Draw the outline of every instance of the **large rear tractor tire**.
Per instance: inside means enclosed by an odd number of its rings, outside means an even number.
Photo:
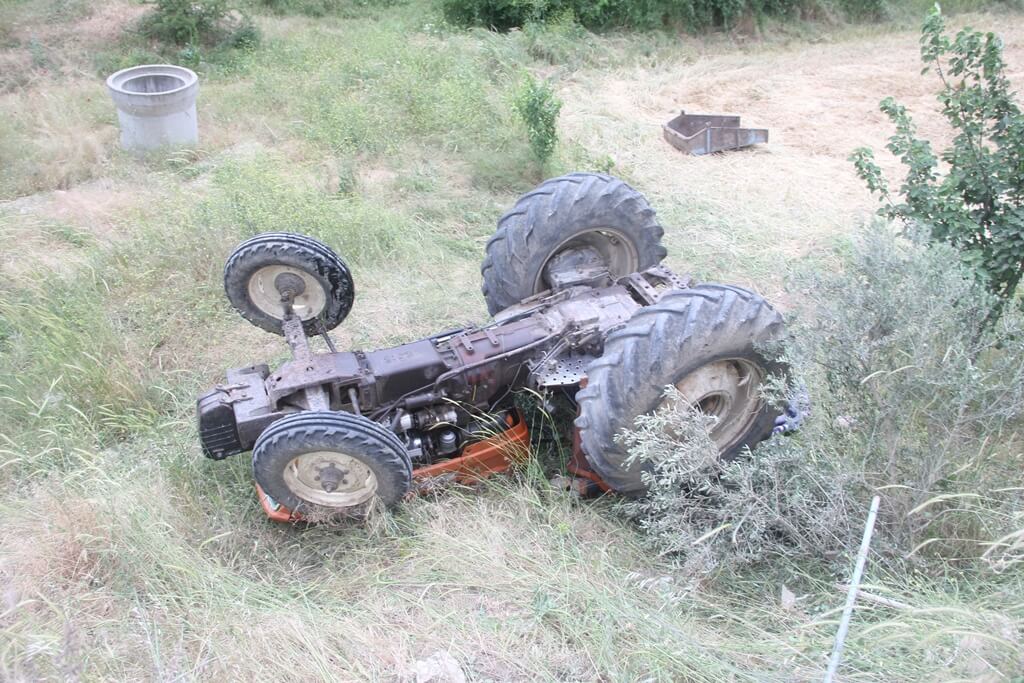
[[[342,412],[302,412],[277,420],[261,434],[254,445],[252,460],[254,476],[263,491],[293,512],[318,515],[344,514],[367,508],[378,500],[387,507],[398,503],[410,489],[412,468],[408,452],[396,435],[381,425],[361,416]]]
[[[647,269],[661,262],[667,253],[661,242],[664,231],[643,195],[619,179],[607,175],[591,173],[574,173],[546,181],[519,199],[511,210],[499,220],[497,230],[487,243],[485,259],[482,264],[483,294],[492,315],[552,286],[546,280],[545,267],[556,255],[567,250],[584,250],[601,260],[615,278]]]
[[[658,303],[638,310],[624,327],[608,336],[602,356],[587,367],[587,386],[577,393],[580,414],[576,421],[583,449],[591,466],[614,489],[633,498],[647,493],[641,472],[650,465],[628,462],[628,453],[615,437],[624,429],[633,429],[635,417],[655,411],[663,403],[665,386],[674,385],[691,405],[718,419],[710,434],[724,462],[771,436],[775,419],[782,411],[765,400],[760,389],[767,376],[785,374],[787,366],[766,355],[760,344],[779,338],[783,331],[783,319],[762,297],[740,287],[712,284],[704,284],[665,295]]]

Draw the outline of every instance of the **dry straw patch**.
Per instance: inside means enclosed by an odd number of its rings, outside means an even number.
[[[94,53],[115,44],[125,29],[131,26],[148,8],[143,4],[118,0],[93,3],[83,0],[53,0],[49,2],[39,2],[29,9],[14,7],[0,9],[0,23],[5,23],[0,51],[0,94],[45,84],[51,78],[92,77],[91,58]]]
[[[109,159],[117,137],[113,108],[108,105],[102,83],[94,81],[77,80],[63,84],[49,84],[0,96],[0,152],[5,158],[5,175],[0,177],[0,199],[7,199],[53,189],[66,189],[99,173]]]
[[[151,185],[102,177],[66,189],[32,195],[0,204],[0,239],[18,248],[4,251],[0,259],[0,272],[16,276],[26,276],[39,267],[64,275],[70,275],[86,261],[88,252],[94,247],[108,247],[129,236],[132,228],[132,219],[142,215],[145,209],[154,205],[157,193]]]
[[[878,110],[878,101],[891,94],[913,111],[922,134],[939,144],[950,137],[936,108],[937,78],[921,74],[916,32],[907,31],[840,41],[728,54],[707,53],[691,59],[673,59],[656,65],[581,72],[560,89],[566,101],[561,121],[562,129],[596,156],[609,153],[649,197],[669,228],[670,260],[729,281],[759,287],[777,299],[781,294],[781,278],[776,276],[768,289],[764,277],[782,272],[794,258],[818,252],[837,235],[845,234],[876,206],[846,158],[860,144],[882,149],[892,126]],[[743,116],[744,125],[770,128],[770,144],[747,151],[707,157],[686,157],[662,140],[660,126],[681,109],[696,113],[734,113]],[[1012,82],[1024,81],[1024,24],[1018,16],[999,17],[998,31],[1005,41]],[[765,272],[748,267],[752,253],[759,253],[770,267]],[[967,17],[962,22],[991,27],[994,17]],[[883,160],[887,170],[899,170],[892,158]]]

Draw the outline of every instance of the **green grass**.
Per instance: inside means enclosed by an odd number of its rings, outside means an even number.
[[[0,624],[0,678],[87,680],[411,680],[414,663],[438,650],[450,651],[473,680],[820,680],[842,599],[834,578],[787,562],[758,573],[689,578],[670,559],[658,557],[606,502],[582,504],[547,489],[535,473],[414,501],[369,527],[299,529],[268,524],[256,505],[247,458],[211,463],[198,452],[192,413],[194,396],[233,366],[284,357],[284,344],[239,320],[223,299],[223,258],[238,241],[261,231],[294,229],[333,245],[354,270],[358,300],[335,339],[346,348],[372,348],[485,318],[477,268],[497,217],[538,180],[524,134],[511,113],[510,88],[524,68],[551,79],[565,102],[553,170],[612,169],[649,195],[666,227],[672,267],[753,285],[786,303],[782,279],[795,258],[842,240],[872,205],[844,161],[796,148],[786,132],[768,150],[700,160],[678,157],[658,139],[658,125],[683,96],[702,97],[705,74],[787,61],[809,47],[802,38],[766,32],[764,40],[617,34],[594,36],[570,26],[535,27],[505,35],[445,28],[430,3],[323,3],[324,13],[299,1],[255,12],[266,39],[257,51],[201,60],[200,147],[139,160],[116,149],[116,119],[98,74],[154,53],[134,38],[113,38],[85,22],[102,9],[97,2],[51,20],[47,3],[5,3],[1,56],[31,62],[30,33],[50,55],[76,40],[59,68],[33,70],[0,93],[0,423],[0,481],[9,493],[0,501],[0,566],[5,598]],[[858,609],[844,670],[850,680],[922,680],[987,675],[1011,681],[1020,650],[1019,580],[1013,576],[944,574],[868,575],[874,591],[911,607]],[[836,48],[886,49],[893,35],[913,43],[916,35],[885,26],[817,29]],[[1024,31],[1017,14],[998,18],[1015,36]],[[779,605],[782,585],[801,597],[793,608]],[[738,106],[754,107],[758,100],[737,89]],[[810,162],[814,172],[788,175]],[[68,31],[47,33],[48,20]]]

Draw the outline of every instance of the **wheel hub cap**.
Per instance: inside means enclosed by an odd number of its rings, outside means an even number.
[[[689,403],[706,415],[716,418],[710,434],[712,440],[721,451],[733,446],[747,431],[760,412],[763,402],[759,392],[763,374],[754,364],[742,359],[729,359],[710,363],[697,369],[676,383],[676,387]]]
[[[635,272],[639,267],[639,255],[634,245],[622,233],[612,228],[596,228],[570,237],[552,251],[551,255],[542,266],[537,275],[534,287],[535,293],[551,287],[554,283],[547,281],[548,264],[564,252],[572,250],[584,250],[595,254],[607,269],[613,279]]]
[[[377,490],[377,479],[372,470],[360,460],[346,453],[330,451],[319,451],[299,455],[290,462],[283,473],[285,483],[294,494],[308,502],[325,507],[342,508],[358,505],[371,499]]]
[[[290,282],[295,283],[295,277],[302,281],[301,293],[295,294],[292,305],[294,313],[302,320],[309,320],[319,315],[326,306],[327,298],[321,283],[310,274],[293,267],[281,265],[272,265],[261,268],[255,272],[249,280],[248,289],[249,298],[255,306],[265,314],[278,319],[284,319],[284,307],[282,301],[282,294],[276,285]],[[291,288],[292,293],[301,288],[293,284]]]

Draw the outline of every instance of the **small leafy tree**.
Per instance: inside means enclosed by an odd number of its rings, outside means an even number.
[[[923,226],[930,231],[930,239],[955,246],[998,298],[992,316],[997,318],[1007,300],[1011,298],[1024,273],[1024,120],[1004,72],[1002,42],[997,35],[964,28],[951,40],[945,33],[945,22],[937,4],[925,21],[921,38],[922,74],[934,70],[943,85],[938,97],[943,114],[956,133],[950,147],[937,156],[929,141],[917,137],[915,125],[905,108],[890,97],[879,106],[897,128],[886,147],[908,168],[906,177],[895,198],[870,149],[860,147],[851,157],[859,176],[886,205],[878,211],[881,216]],[[946,165],[945,172],[940,171],[940,161]]]
[[[514,108],[526,127],[529,143],[535,157],[542,166],[549,160],[557,143],[557,132],[556,123],[562,104],[547,81],[537,79],[527,74],[521,83],[514,99]]]

